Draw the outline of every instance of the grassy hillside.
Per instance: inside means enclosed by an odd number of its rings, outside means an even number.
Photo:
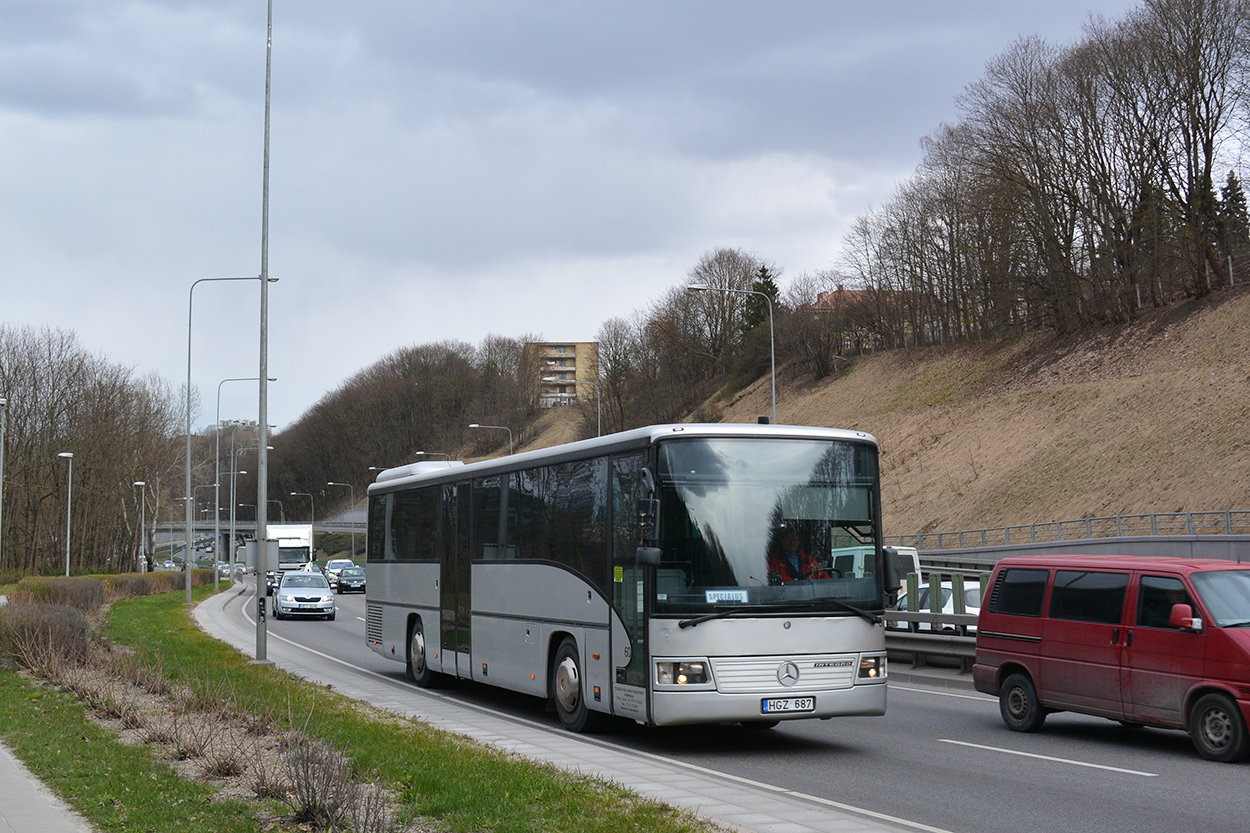
[[[992,344],[888,352],[859,359],[843,376],[818,382],[779,375],[778,422],[860,429],[881,441],[886,535],[955,530],[1129,513],[1250,509],[1250,291],[1239,289],[1196,303],[1179,304],[1121,328],[1099,330],[1061,341],[1043,333]],[[768,377],[747,389],[704,408],[722,421],[753,422],[770,411]],[[532,448],[569,441],[575,433],[572,408],[545,414]]]

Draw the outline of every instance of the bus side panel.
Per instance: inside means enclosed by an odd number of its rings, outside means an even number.
[[[439,565],[435,563],[400,563],[376,561],[368,563],[369,578],[366,589],[367,608],[381,610],[380,641],[374,633],[368,634],[370,646],[374,651],[390,659],[406,662],[406,642],[409,617],[415,613],[421,616],[427,633],[438,634],[438,596]],[[441,657],[427,660],[433,669],[441,670]],[[431,643],[431,654],[439,648],[436,640]]]
[[[473,648],[473,679],[514,690],[546,697],[550,652],[560,641],[554,637],[567,633],[576,639],[583,668],[583,682],[588,707],[596,711],[609,710],[610,659],[608,649],[609,608],[605,599],[577,575],[553,565],[491,561],[475,563],[472,568]],[[602,698],[596,703],[592,687],[599,686]]]

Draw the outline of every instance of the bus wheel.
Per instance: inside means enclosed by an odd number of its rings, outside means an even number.
[[[1212,693],[1199,698],[1190,712],[1189,731],[1196,749],[1204,759],[1222,762],[1232,762],[1244,759],[1250,749],[1245,722],[1237,705],[1227,695]]]
[[[433,675],[427,663],[426,644],[421,621],[419,619],[414,621],[410,629],[407,644],[407,653],[406,674],[420,687],[425,688],[431,686]]]
[[[584,700],[579,658],[575,640],[567,636],[561,643],[556,653],[552,681],[552,691],[557,713],[563,726],[573,732],[584,732],[591,726],[593,715],[587,707]]]
[[[1034,732],[1041,728],[1046,716],[1046,711],[1040,706],[1034,685],[1027,675],[1018,673],[1009,675],[1004,681],[999,694],[1001,716],[1007,726],[1014,731],[1023,732]]]

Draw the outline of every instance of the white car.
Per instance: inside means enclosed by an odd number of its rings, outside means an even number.
[[[335,620],[336,608],[334,596],[327,580],[320,572],[304,571],[290,571],[283,574],[277,588],[273,591],[272,614],[274,619],[304,616],[321,616],[330,621]]]
[[[325,572],[331,586],[336,586],[340,570],[346,567],[352,567],[356,566],[351,559],[333,559],[328,561],[325,567]]]
[[[979,581],[967,581],[963,584],[965,613],[978,616],[981,603],[981,586]],[[941,613],[951,615],[955,614],[953,583],[949,581],[943,581],[941,585],[942,603]],[[923,583],[918,589],[917,598],[918,603],[913,612],[930,612],[930,587]],[[906,589],[904,589],[894,607],[897,611],[909,611]],[[928,631],[933,628],[928,622],[918,623],[918,630]],[[974,633],[976,629],[974,625],[968,627],[968,633]]]

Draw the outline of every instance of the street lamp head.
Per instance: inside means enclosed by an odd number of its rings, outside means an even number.
[[[688,285],[687,289],[688,291],[697,292],[707,291],[709,288],[708,286],[700,284]]]
[[[57,455],[59,457],[72,459],[74,455],[72,452],[62,452]]]
[[[476,429],[480,428],[480,424],[478,423],[472,423],[467,426],[471,429]]]
[[[542,380],[544,382],[553,382],[568,381],[566,380],[561,380],[553,376],[551,377],[543,377]]]
[[[146,486],[146,482],[144,481],[135,481],[133,484],[134,487],[144,487]]]

